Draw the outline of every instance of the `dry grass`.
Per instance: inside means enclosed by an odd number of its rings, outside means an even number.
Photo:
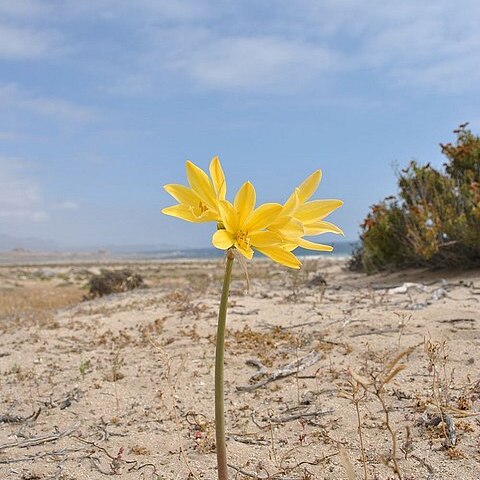
[[[19,287],[9,290],[0,290],[0,328],[7,330],[21,323],[24,327],[29,325],[44,326],[54,326],[54,313],[59,309],[65,308],[77,304],[82,300],[83,294],[82,289],[77,286],[57,286],[47,285],[42,287],[37,286]]]

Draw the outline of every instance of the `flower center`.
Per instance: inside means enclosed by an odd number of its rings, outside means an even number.
[[[247,250],[250,246],[250,238],[248,237],[248,233],[241,230],[237,232],[236,237],[236,245],[237,243],[239,249],[243,250]]]
[[[196,215],[199,216],[203,214],[204,212],[208,210],[208,206],[206,205],[201,201],[200,200],[195,210]]]

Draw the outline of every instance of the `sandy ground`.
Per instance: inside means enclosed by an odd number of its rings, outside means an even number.
[[[248,269],[250,284],[248,293],[244,270],[237,262],[230,297],[225,365],[227,445],[232,479],[363,479],[366,471],[369,479],[480,479],[480,272],[413,271],[367,276],[346,272],[343,260],[306,260],[303,271],[293,272],[264,261],[253,262]],[[149,288],[83,301],[85,283],[102,268],[121,268],[123,263],[99,264],[97,259],[56,260],[46,257],[24,265],[14,258],[0,266],[0,479],[103,479],[113,476],[128,479],[215,479],[213,385],[215,328],[224,264],[220,261],[132,262],[128,267],[143,276]]]

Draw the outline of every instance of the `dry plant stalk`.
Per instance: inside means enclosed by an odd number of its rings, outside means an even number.
[[[446,364],[447,356],[445,352],[446,346],[446,341],[444,340],[441,342],[429,339],[424,341],[424,348],[427,355],[429,371],[432,373],[432,392],[435,405],[439,413],[445,444],[449,447],[454,447],[455,445],[451,442],[447,423],[445,419],[444,411],[448,406],[449,401],[448,394],[448,382],[446,368]],[[440,362],[443,374],[443,379],[440,377],[439,370],[438,362]]]
[[[394,312],[395,315],[399,318],[398,327],[399,334],[398,335],[398,350],[400,350],[403,336],[408,323],[412,320],[413,316],[410,314]]]
[[[173,360],[164,350],[150,339],[150,343],[161,357],[162,363],[166,369],[165,377],[173,406],[173,412],[176,428],[179,453],[180,458],[182,458],[189,472],[188,478],[192,478],[195,480],[200,480],[193,470],[186,455],[181,437],[181,428],[180,421],[177,409],[176,398],[177,397],[176,390],[176,382],[179,380],[172,381],[172,372],[171,372]],[[183,358],[182,361],[180,371],[183,369]]]
[[[362,384],[353,377],[357,376],[350,368],[349,373],[351,377],[348,381],[348,390],[344,390],[342,389],[340,393],[342,397],[347,398],[352,402],[355,408],[357,421],[357,430],[360,443],[361,457],[364,475],[364,480],[368,480],[368,473],[366,461],[364,437],[363,436],[362,423],[360,411],[360,403],[366,398],[366,390]],[[343,459],[342,451],[340,449],[340,457],[348,475],[348,471],[342,459]],[[362,377],[361,380],[365,380]]]
[[[120,407],[117,386],[117,380],[120,379],[119,369],[123,362],[123,360],[120,356],[120,348],[117,348],[115,352],[114,357],[112,363],[112,378],[114,385],[114,391],[116,406],[116,413],[118,414]]]
[[[352,464],[349,456],[348,453],[343,446],[339,446],[339,455],[340,461],[342,464],[345,470],[348,480],[356,480],[356,478]]]
[[[275,443],[275,437],[274,426],[272,420],[274,413],[273,411],[269,410],[268,415],[269,413],[269,424],[268,424],[270,436],[271,454],[275,463],[278,467],[278,461]]]
[[[398,449],[396,432],[392,426],[390,416],[389,407],[385,399],[385,388],[400,372],[406,368],[405,364],[399,362],[411,353],[417,346],[417,344],[400,352],[384,364],[383,368],[380,372],[376,372],[371,369],[368,372],[369,376],[367,377],[358,374],[350,370],[351,379],[350,384],[353,388],[363,387],[365,394],[370,393],[376,397],[382,408],[384,415],[384,421],[391,438],[391,460],[393,464],[392,469],[399,480],[403,480],[398,460]],[[364,475],[367,475],[365,464],[364,465]],[[357,411],[358,423],[360,421]],[[360,442],[363,443],[363,437]],[[364,461],[364,456],[361,460]]]

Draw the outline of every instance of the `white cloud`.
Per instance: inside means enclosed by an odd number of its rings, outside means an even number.
[[[87,18],[98,18],[110,21],[117,21],[133,23],[144,22],[156,22],[160,23],[170,21],[190,21],[208,17],[215,8],[210,2],[201,0],[124,0],[120,2],[117,0],[97,0],[94,2],[81,2],[77,0],[72,0],[62,3],[61,7],[65,15]]]
[[[470,90],[477,90],[480,83],[480,65],[472,63],[469,59],[461,58],[449,58],[425,65],[421,68],[417,68],[413,66],[402,68],[396,68],[392,75],[395,75],[398,82],[409,86],[414,85],[426,88],[434,88],[437,92],[448,94],[462,92]]]
[[[29,175],[27,165],[23,162],[17,159],[0,156],[0,217],[5,220],[38,222],[47,220],[49,217],[47,212],[44,207],[44,202],[39,184]]]
[[[170,61],[168,67],[185,73],[203,86],[210,88],[231,89],[244,89],[253,90],[267,88],[271,90],[296,89],[307,84],[314,78],[322,75],[335,69],[336,54],[329,50],[320,46],[297,42],[269,36],[252,37],[214,38],[209,42],[184,53],[183,57]]]
[[[51,10],[48,4],[39,0],[16,0],[14,1],[4,1],[0,2],[0,13],[3,17],[24,18],[29,18],[39,16],[37,15],[47,13]]]
[[[20,60],[43,57],[53,52],[56,44],[56,36],[47,31],[41,31],[28,27],[14,27],[0,24],[0,59],[15,60]]]
[[[71,200],[66,200],[51,204],[45,201],[44,194],[40,184],[35,178],[32,171],[32,167],[30,163],[12,157],[0,156],[0,219],[9,222],[43,222],[49,220],[51,215],[56,211],[74,211],[79,209],[79,204]]]
[[[478,91],[480,84],[480,64],[477,53],[480,49],[480,3],[476,0],[465,0],[460,4],[452,0],[428,0],[420,2],[416,0],[405,0],[394,4],[380,0],[367,0],[360,2],[353,0],[338,1],[330,0],[319,2],[311,0],[299,1],[290,12],[293,18],[291,28],[302,29],[309,35],[314,35],[331,45],[335,45],[344,52],[344,60],[352,73],[359,72],[374,74],[386,84],[405,87],[422,88],[442,93]]]
[[[480,21],[480,8],[478,3],[469,5],[469,0],[459,8],[458,4],[444,1],[436,3],[423,2],[419,3],[406,2],[400,15],[392,18],[384,14],[383,28],[366,36],[363,43],[361,58],[367,63],[384,70],[396,83],[410,86],[432,88],[442,93],[476,90],[480,84],[480,64],[477,53],[480,49],[480,32],[478,28]]]
[[[56,204],[51,207],[52,209],[61,210],[65,210],[69,211],[73,210],[77,210],[79,209],[79,205],[75,202],[71,201],[65,201],[60,203]]]
[[[50,116],[80,122],[87,122],[95,119],[96,115],[93,110],[93,109],[77,105],[64,100],[52,98],[25,98],[18,104],[24,108],[45,116]]]
[[[106,90],[113,94],[132,95],[144,95],[159,94],[178,89],[192,88],[210,90],[280,93],[297,92],[305,87],[322,88],[344,65],[342,54],[320,44],[312,43],[300,38],[296,39],[281,38],[277,35],[242,35],[232,36],[224,32],[217,32],[201,26],[183,27],[150,29],[149,47],[132,60],[135,64],[123,70],[113,81]]]
[[[18,88],[16,84],[8,84],[0,85],[0,106],[5,109],[8,108],[24,110],[40,115],[54,118],[60,120],[68,120],[76,122],[88,122],[93,120],[97,117],[97,113],[91,108],[78,105],[61,99],[51,98],[35,97]]]
[[[189,2],[175,2],[171,7],[176,14],[168,15],[164,2],[158,2],[158,16],[152,16],[152,2],[144,0],[127,21],[136,24],[142,19],[146,25],[138,45],[139,53],[125,60],[126,64],[116,75],[108,90],[114,93],[147,95],[180,85],[183,77],[198,87],[228,91],[283,92],[314,86],[333,78],[341,80],[343,75],[365,74],[386,87],[403,88],[424,88],[440,92],[455,90],[463,91],[479,90],[480,68],[476,53],[480,50],[480,4],[475,0],[465,0],[461,7],[452,0],[425,1],[407,0],[394,4],[377,0],[356,1],[316,0],[229,3],[219,6],[211,2],[201,2],[198,9]]]
[[[36,0],[19,0],[15,2],[0,2],[0,15],[11,23],[0,26],[0,58],[23,59],[51,56],[53,52],[62,52],[62,59],[75,55],[76,64],[99,76],[98,89],[116,94],[155,95],[185,87],[184,80],[191,87],[223,90],[283,93],[316,86],[334,78],[342,81],[346,73],[350,76],[360,73],[381,84],[395,88],[423,88],[440,92],[458,92],[479,91],[480,63],[477,58],[480,47],[480,3],[476,0],[464,0],[461,5],[453,0],[405,0],[395,3],[378,0],[296,0],[272,0],[217,3],[212,0],[117,0],[46,2]],[[41,114],[85,120],[92,114],[58,100],[30,97],[24,107]],[[82,35],[91,25],[95,27],[91,36]]]

